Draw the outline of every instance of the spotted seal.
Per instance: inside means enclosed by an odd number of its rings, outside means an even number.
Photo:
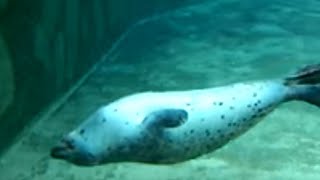
[[[245,132],[256,124],[264,117],[282,103],[296,100],[308,102],[316,106],[320,106],[320,64],[305,66],[286,78],[248,82],[241,82],[229,85],[204,89],[181,91],[146,92],[129,95],[100,108],[79,126],[61,139],[51,150],[51,157],[58,159],[62,159],[80,166],[91,166],[119,162],[135,162],[157,164],[172,164],[189,160],[216,150]]]

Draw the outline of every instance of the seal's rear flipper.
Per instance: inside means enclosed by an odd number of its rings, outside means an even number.
[[[316,84],[320,84],[320,64],[316,64],[312,65],[308,65],[304,67],[303,67],[291,75],[285,78],[285,82],[286,84],[301,85],[306,84],[304,85]]]
[[[155,127],[172,128],[177,127],[185,123],[188,117],[188,112],[182,109],[163,109],[154,112],[145,117],[144,121],[143,119],[143,124],[147,126],[155,128]]]
[[[309,103],[317,106],[320,107],[320,64],[316,64],[312,65],[309,65],[302,68],[293,74],[285,78],[285,84],[290,87],[291,87],[290,98],[290,99],[299,100],[305,101]]]

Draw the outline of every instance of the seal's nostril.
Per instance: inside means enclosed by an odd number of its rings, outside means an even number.
[[[70,140],[66,142],[67,147],[71,150],[73,150],[75,147],[74,141],[72,140]]]
[[[73,150],[75,148],[74,141],[73,139],[65,137],[65,138],[62,139],[62,143],[64,143],[68,149]]]

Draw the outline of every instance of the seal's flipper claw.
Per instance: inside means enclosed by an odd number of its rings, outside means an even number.
[[[177,127],[183,124],[187,121],[188,117],[188,114],[186,110],[180,109],[165,109],[157,111],[156,111],[152,113],[145,117],[143,124],[147,125],[148,126],[157,127],[172,128]]]

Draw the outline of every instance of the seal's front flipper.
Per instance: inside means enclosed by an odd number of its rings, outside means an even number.
[[[154,112],[145,117],[144,121],[143,119],[143,124],[150,127],[155,127],[172,128],[177,127],[183,124],[187,121],[188,117],[188,112],[182,109],[163,109]]]

